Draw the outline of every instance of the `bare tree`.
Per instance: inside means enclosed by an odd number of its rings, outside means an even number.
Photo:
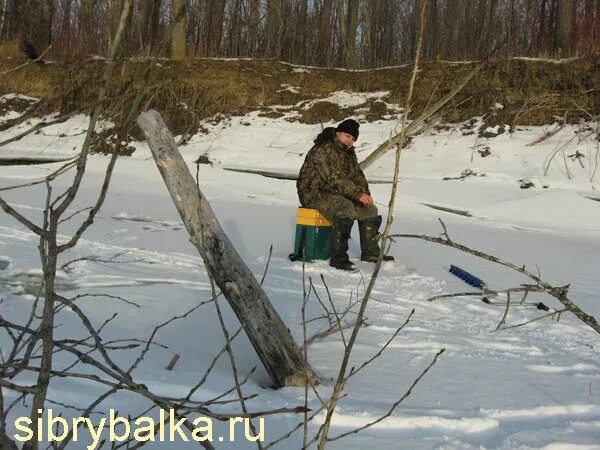
[[[282,0],[267,0],[266,23],[266,28],[264,48],[268,56],[278,57],[279,56],[277,52],[280,48],[279,41],[283,23],[282,18]]]
[[[242,4],[241,0],[233,0],[232,10],[230,16],[231,16],[229,30],[228,44],[226,53],[230,56],[240,56],[242,52],[243,41],[242,36]]]
[[[186,16],[186,0],[173,0],[173,14],[172,19],[174,24],[172,29],[171,44],[171,59],[178,60],[185,59],[187,47],[186,42],[186,25],[187,21]]]
[[[428,5],[427,26],[428,31],[424,56],[426,59],[433,60],[437,59],[439,55],[439,49],[438,51],[439,41],[438,10],[438,0],[430,0]],[[485,0],[480,0],[481,2],[485,4]]]
[[[302,64],[307,64],[307,50],[309,39],[309,35],[310,31],[308,27],[308,0],[298,0],[297,22],[298,28],[297,38],[294,42],[295,48],[295,52],[296,61]]]
[[[139,17],[141,33],[142,48],[145,48],[150,53],[157,50],[155,48],[158,41],[158,36],[160,20],[161,0],[147,0],[140,2],[140,19]]]
[[[564,56],[571,56],[573,49],[573,37],[574,15],[574,0],[557,0],[556,13],[557,22],[555,38],[555,49]]]
[[[332,38],[332,21],[334,0],[324,0],[320,11],[317,42],[316,57],[317,63],[320,65],[326,65],[330,64],[331,49],[332,43],[331,36]]]
[[[38,22],[37,24],[40,28],[40,37],[39,42],[43,49],[51,45],[53,41],[53,22],[55,9],[54,0],[43,0],[37,10]]]
[[[442,52],[445,58],[456,58],[456,34],[460,31],[458,26],[460,1],[448,1],[446,4],[444,18],[444,39],[442,45]]]
[[[117,31],[122,11],[124,5],[123,0],[108,0],[108,5],[107,24],[106,28],[108,39],[108,48],[110,49]],[[128,17],[131,17],[131,14],[128,14]]]
[[[254,57],[256,54],[259,32],[259,12],[260,0],[250,0],[249,4],[248,23],[248,37],[247,48],[246,52],[247,56]]]
[[[600,48],[600,0],[596,0],[595,13],[595,17],[594,36],[593,41],[594,39],[594,48],[597,52]]]
[[[79,12],[79,28],[78,32],[80,47],[80,51],[83,53],[87,53],[92,51],[93,21],[93,11],[97,8],[95,8],[97,0],[81,0]]]
[[[359,13],[359,0],[347,0],[347,6],[346,10],[345,25],[342,56],[343,54],[343,64],[349,68],[355,67],[356,62],[356,49],[357,33]]]
[[[208,30],[207,49],[206,55],[211,56],[218,56],[220,53],[221,44],[223,33],[223,27],[225,7],[225,0],[208,0],[207,13]]]

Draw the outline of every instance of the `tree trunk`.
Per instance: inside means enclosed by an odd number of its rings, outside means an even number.
[[[64,8],[62,21],[61,25],[60,38],[59,38],[62,43],[61,49],[64,54],[69,55],[71,54],[71,47],[72,41],[71,37],[72,35],[72,31],[70,22],[71,12],[71,8],[72,6],[71,1],[67,1]]]
[[[124,6],[127,2],[123,0],[109,0],[108,7],[109,5],[107,30],[108,34],[108,42],[107,53],[112,47],[122,15]],[[120,56],[126,52],[130,41],[129,37],[131,33],[133,2],[129,3],[129,12],[124,33],[121,40],[117,55]]]
[[[255,57],[257,48],[259,31],[258,27],[259,21],[259,12],[260,0],[250,0],[249,10],[248,31],[248,50],[247,52],[249,57]]]
[[[593,47],[593,18],[594,0],[585,0],[585,12],[583,15],[583,21],[582,40],[583,48],[586,53],[591,54]]]
[[[292,61],[294,58],[295,42],[298,38],[296,34],[297,30],[297,24],[293,16],[293,11],[292,0],[280,0],[281,10],[280,18],[281,16],[281,30],[279,34],[278,41],[275,51],[275,57],[288,61]]]
[[[393,57],[398,39],[398,34],[395,26],[394,19],[396,16],[396,8],[398,4],[395,0],[382,0],[383,4],[380,9],[380,15],[378,21],[383,32],[383,36],[381,48],[382,60],[382,65],[389,65],[394,63]],[[417,30],[419,29],[419,25],[417,24]],[[410,49],[414,52],[416,49]]]
[[[600,48],[600,0],[597,0],[596,3],[595,15],[594,38],[594,50],[599,52]]]
[[[365,25],[365,33],[367,41],[366,55],[369,67],[375,67],[379,60],[378,47],[377,34],[379,31],[379,23],[377,22],[379,5],[380,0],[371,0],[364,3]]]
[[[542,0],[540,10],[540,22],[538,34],[537,52],[539,53],[546,50],[546,45],[547,41],[546,37],[547,35],[546,14],[546,10],[547,0]]]
[[[7,14],[7,1],[9,0],[2,0],[2,5],[0,21],[0,39],[4,38],[2,37],[5,25]]]
[[[41,35],[39,39],[39,42],[41,46],[40,51],[42,51],[46,48],[51,45],[53,41],[52,36],[52,29],[54,13],[55,9],[53,0],[45,0],[41,2],[41,7],[38,14],[40,18],[39,25],[41,29]]]
[[[438,26],[438,5],[437,0],[429,0],[428,7],[428,16],[426,33],[428,45],[426,47],[426,58],[430,60],[435,60],[439,59],[439,41],[438,37],[439,33]]]
[[[331,35],[332,25],[333,0],[324,0],[320,15],[319,22],[317,45],[317,64],[321,66],[327,66],[330,62]]]
[[[351,68],[355,66],[356,50],[356,36],[358,24],[358,17],[359,7],[358,0],[348,0],[345,31],[344,58],[345,65],[347,68]]]
[[[208,56],[218,56],[220,52],[223,30],[223,25],[225,2],[224,0],[210,0],[208,4]]]
[[[108,17],[107,15],[108,22],[107,26],[108,40],[108,44],[107,48],[110,49],[112,45],[117,29],[120,19],[122,8],[122,0],[108,0]]]
[[[36,49],[40,53],[51,44],[52,36],[52,26],[54,11],[53,0],[39,0],[35,1],[29,0],[20,0],[13,3],[11,17],[17,32],[17,38],[21,40],[28,40]]]
[[[79,19],[79,34],[80,49],[81,53],[88,53],[92,51],[92,32],[93,28],[92,19],[92,12],[94,8],[94,0],[81,0]],[[97,51],[97,46],[93,49]]]
[[[515,53],[515,41],[516,37],[515,28],[515,21],[514,0],[509,0],[509,20],[508,27],[509,25],[508,36],[508,56],[513,56]]]
[[[140,3],[141,13],[142,45],[148,54],[152,54],[153,50],[155,50],[156,44],[158,41],[158,33],[160,21],[161,0],[145,0]]]
[[[373,48],[372,30],[374,26],[373,21],[373,13],[372,15],[373,3],[365,2],[362,3],[363,7],[364,26],[363,49],[363,64],[368,67],[372,67],[373,61],[373,56],[372,52]]]
[[[229,34],[228,50],[225,54],[230,57],[235,57],[240,56],[240,49],[242,40],[241,35],[241,0],[235,0],[232,8],[230,26],[228,36]]]
[[[414,0],[413,5],[412,17],[412,21],[410,25],[410,37],[411,35],[410,44],[410,49],[406,49],[410,51],[408,57],[409,59],[414,60],[414,53],[417,47],[419,35],[419,29],[420,13],[421,5],[424,0]]]
[[[186,58],[186,0],[173,0],[173,17],[174,25],[171,38],[172,38],[171,45],[171,58],[175,60],[181,60]]]
[[[2,432],[0,432],[0,449],[5,450],[18,450],[18,448],[14,442],[7,435]]]
[[[444,22],[444,31],[443,52],[444,58],[451,59],[456,58],[455,43],[456,45],[455,31],[458,27],[459,18],[458,17],[458,0],[454,0],[446,2],[446,6]]]
[[[520,28],[523,30],[534,30],[534,0],[527,0],[526,4],[525,19],[525,26]],[[531,55],[533,48],[533,37],[525,36],[522,30],[520,36],[521,43],[519,47],[524,55]]]
[[[307,50],[309,30],[308,29],[308,0],[299,0],[299,6],[297,19],[298,27],[298,35],[295,41],[296,49],[295,54],[297,62],[301,64],[307,64]]]
[[[207,270],[226,298],[241,323],[264,366],[271,378],[275,387],[290,386],[304,386],[308,377],[313,378],[312,372],[294,341],[288,329],[271,304],[268,298],[223,231],[206,198],[199,189],[186,164],[178,151],[173,137],[160,116],[155,110],[140,114],[137,122],[145,135],[159,170],[181,217],[190,235],[190,239],[203,258]]]
[[[459,32],[459,38],[457,41],[459,51],[462,58],[468,58],[468,56],[476,47],[476,39],[477,33],[473,30],[474,24],[470,16],[471,11],[470,6],[460,2],[463,8],[460,15],[461,17],[461,22],[457,25]]]
[[[488,38],[490,35],[489,24],[487,24],[488,7],[487,0],[481,0],[479,3],[477,16],[478,22],[482,28],[481,29],[481,37],[478,41],[476,52],[477,58],[480,58],[487,53],[489,46]]]
[[[573,0],[557,0],[557,13],[556,17],[557,19],[555,39],[555,49],[559,52],[561,56],[568,56],[572,54],[573,48],[572,32],[573,30],[573,7],[574,5]]]
[[[334,47],[337,48],[336,64],[340,66],[344,66],[346,57],[346,18],[345,11],[344,0],[337,0],[336,6],[337,26],[337,45]]]
[[[281,9],[282,5],[281,0],[268,0],[267,5],[266,41],[265,46],[267,57],[278,57],[277,50],[279,47],[279,41],[282,24]]]

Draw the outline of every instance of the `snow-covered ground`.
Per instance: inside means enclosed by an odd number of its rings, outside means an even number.
[[[372,428],[330,443],[328,449],[600,449],[600,336],[569,314],[502,331],[494,331],[503,313],[503,301],[488,305],[475,296],[427,302],[433,295],[473,290],[447,272],[450,264],[459,265],[483,278],[493,290],[514,287],[526,279],[469,255],[418,240],[399,240],[390,249],[397,262],[384,265],[366,312],[368,326],[362,329],[351,360],[356,367],[379,350],[414,308],[415,316],[381,356],[349,381],[333,420],[332,437],[379,418],[399,399],[442,347],[447,350],[393,415]],[[598,141],[592,128],[567,126],[541,144],[526,146],[554,127],[519,127],[515,133],[489,138],[478,137],[476,123],[474,131],[457,126],[416,136],[401,158],[401,176],[392,232],[438,235],[442,218],[453,240],[526,266],[557,286],[570,283],[571,298],[589,313],[599,317],[600,222]],[[155,326],[211,297],[211,289],[201,261],[191,244],[145,144],[138,142],[136,154],[118,161],[106,204],[80,244],[60,262],[85,257],[59,271],[58,290],[68,296],[86,293],[106,293],[124,298],[140,307],[109,298],[89,297],[79,303],[97,326],[118,312],[102,333],[105,339],[147,338]],[[181,150],[192,171],[199,155],[207,155],[214,165],[199,165],[199,183],[227,233],[257,278],[263,274],[271,244],[273,253],[264,287],[271,300],[296,339],[301,342],[302,265],[287,260],[292,247],[297,199],[294,182],[227,170],[233,168],[296,173],[320,127],[250,115],[205,125],[209,133],[196,135]],[[199,379],[225,342],[212,303],[160,331],[158,343],[134,375],[136,380],[165,395],[183,395]],[[37,241],[12,218],[2,213],[0,221],[0,315],[10,320],[23,320],[33,302],[40,271]],[[0,148],[0,157],[70,157],[78,150],[87,123],[78,117]],[[246,395],[258,394],[247,405],[253,411],[303,405],[304,389],[287,388],[274,392],[247,338],[241,335],[233,343],[241,375],[258,366],[243,390]],[[359,262],[360,273],[336,272],[323,261],[306,265],[306,274],[324,297],[323,275],[338,310],[363,293],[374,266]],[[317,388],[322,398],[329,396],[344,349],[339,333],[315,342],[308,348],[310,364],[324,382]],[[92,382],[55,379],[48,394],[50,400],[83,407],[103,391]],[[40,186],[0,192],[3,197],[25,215],[39,223],[46,190]],[[367,170],[375,200],[385,217],[394,162],[390,153]],[[363,122],[356,150],[361,160],[393,132],[396,121]],[[60,163],[3,167],[0,188],[37,180],[59,167]],[[108,158],[92,155],[82,192],[71,210],[75,211],[93,204]],[[205,385],[195,394],[197,399],[210,399],[234,386],[228,359],[222,357]],[[111,407],[123,415],[137,415],[151,405],[134,395],[115,395],[94,410],[106,414]],[[265,442],[273,442],[302,420],[300,415],[267,416],[264,423]],[[62,311],[55,330],[58,338],[75,338],[85,333],[76,316]],[[517,324],[541,315],[533,305],[511,308],[507,325]],[[302,430],[275,448],[301,448]],[[252,444],[239,440],[214,444],[216,448],[253,448]],[[562,306],[548,297],[530,295],[527,303],[541,301],[554,310]],[[308,305],[308,319],[323,314],[313,294]],[[150,448],[189,448],[193,443],[155,443]],[[323,319],[310,322],[309,335],[327,328]],[[68,236],[77,226],[76,217],[63,225],[61,234]],[[53,403],[53,411],[72,418],[77,412]],[[356,228],[349,251],[355,260],[359,254]],[[182,355],[173,372],[164,369],[175,353]],[[430,206],[469,211],[470,217],[442,211]],[[131,361],[137,353],[120,352],[115,357],[122,362]],[[69,176],[55,182],[54,193],[67,186]],[[0,133],[0,141],[15,135],[25,127]],[[238,325],[231,312],[225,318],[233,331]],[[34,374],[18,379],[21,384],[36,383]],[[29,412],[21,404],[9,419]],[[319,409],[320,401],[311,394],[310,407]],[[11,341],[2,332],[0,345],[7,348]],[[474,175],[449,181],[469,169]],[[309,430],[314,434],[323,415],[319,416]],[[533,182],[533,188],[520,189],[523,180]],[[88,436],[72,448],[86,448]],[[218,425],[214,435],[225,434],[224,426]],[[5,389],[5,404],[15,398]],[[13,422],[8,422],[9,435],[15,431]],[[238,411],[236,404],[220,410]]]

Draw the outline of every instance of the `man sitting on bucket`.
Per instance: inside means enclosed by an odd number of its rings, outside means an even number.
[[[358,221],[362,261],[376,262],[380,251],[377,238],[382,219],[378,212],[370,193],[367,181],[359,166],[353,146],[359,135],[359,125],[355,120],[347,119],[340,123],[336,128],[330,127],[324,129],[316,138],[313,146],[307,155],[298,177],[297,188],[300,201],[303,207],[316,209],[332,222],[330,266],[349,271],[356,269],[347,254],[350,235],[354,220]],[[395,260],[392,256],[385,255],[383,259],[387,261]]]

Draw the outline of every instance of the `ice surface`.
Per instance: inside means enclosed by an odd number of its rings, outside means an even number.
[[[527,280],[495,265],[457,251],[411,239],[398,239],[389,251],[398,261],[382,267],[350,365],[357,366],[377,353],[414,308],[413,319],[379,358],[349,381],[333,421],[331,437],[378,419],[399,399],[442,347],[447,351],[394,413],[376,426],[327,445],[333,449],[599,449],[600,435],[600,337],[570,314],[563,314],[559,322],[546,319],[518,328],[495,332],[505,308],[501,298],[485,305],[479,296],[427,301],[432,295],[472,290],[448,272],[450,263],[468,268],[495,289],[517,286]],[[549,140],[527,147],[549,127],[529,127],[488,139],[462,133],[460,126],[417,135],[402,157],[392,233],[440,235],[440,217],[454,240],[529,268],[556,286],[570,284],[570,297],[589,313],[599,317],[600,203],[585,197],[598,197],[598,142],[593,135],[583,138],[578,127],[567,126]],[[97,325],[118,313],[102,333],[105,339],[147,338],[155,326],[211,297],[210,283],[145,144],[137,142],[134,157],[119,159],[105,206],[78,246],[60,260],[58,291],[65,296],[83,295],[78,304]],[[301,341],[302,264],[289,262],[297,201],[294,182],[223,170],[223,166],[296,173],[320,127],[261,117],[254,113],[206,126],[209,133],[195,136],[180,150],[195,174],[194,160],[205,153],[215,164],[199,166],[199,185],[240,254],[258,278],[262,276],[271,244],[273,251],[264,288],[297,341]],[[212,304],[207,304],[161,331],[142,366],[133,374],[136,380],[165,395],[182,395],[195,384],[225,342]],[[38,240],[4,213],[0,217],[0,263],[8,262],[0,277],[0,315],[11,320],[25,320],[41,284]],[[242,389],[246,395],[258,394],[247,405],[252,411],[303,404],[304,390],[289,388],[273,392],[248,339],[241,335],[233,342],[240,374],[259,368]],[[2,156],[73,156],[82,142],[87,119],[81,116],[14,143],[2,150]],[[358,261],[359,273],[346,274],[330,268],[325,261],[306,265],[304,272],[323,299],[327,295],[321,274],[338,310],[363,294],[373,266]],[[344,349],[339,333],[313,343],[308,349],[310,364],[325,382],[317,388],[322,398],[328,398]],[[51,386],[48,399],[85,406],[103,390],[92,382],[56,379]],[[2,191],[0,195],[31,220],[41,224],[45,193],[44,184],[25,189]],[[381,213],[387,217],[394,156],[389,153],[367,170],[373,194]],[[81,193],[68,215],[94,204],[108,158],[92,155]],[[363,122],[357,148],[361,160],[391,134],[398,121]],[[44,179],[58,164],[3,167],[0,188]],[[226,357],[195,397],[205,400],[233,387],[233,377]],[[509,309],[509,326],[540,316],[531,303],[543,300],[553,311],[562,306],[548,297],[530,294],[525,305]],[[101,412],[115,407],[122,414],[138,414],[149,406],[141,397],[115,395],[98,407]],[[86,334],[76,316],[66,309],[58,316],[57,339],[73,339]],[[302,418],[279,415],[265,418],[267,443],[284,434]],[[61,240],[66,240],[86,214],[82,211],[60,227]],[[323,316],[314,294],[307,305],[308,318]],[[301,431],[275,448],[301,448]],[[471,217],[433,209],[425,204],[470,211]],[[366,98],[337,94],[329,98],[348,104]],[[308,334],[325,330],[327,321],[310,321]],[[359,257],[357,229],[349,245],[352,259]],[[68,175],[54,182],[54,194],[62,192],[69,181]],[[483,175],[445,181],[467,169]],[[152,444],[149,448],[192,448],[180,443]],[[182,356],[173,372],[164,369],[176,352]],[[226,309],[226,321],[231,331],[237,327],[236,317]],[[118,361],[130,363],[137,353],[119,352]],[[518,179],[531,178],[535,187],[520,190]],[[0,141],[23,131],[22,127],[0,133]],[[2,352],[11,342],[8,335],[0,333]],[[57,405],[53,408],[68,417],[77,413]],[[321,404],[312,394],[308,403],[315,411]],[[9,419],[28,412],[19,404]],[[68,364],[68,358],[57,353],[57,366]],[[486,145],[492,154],[483,158],[477,151]],[[34,374],[13,382],[35,383]],[[568,157],[578,150],[585,155],[581,161]],[[5,390],[5,403],[14,401],[15,395]],[[253,448],[238,440],[232,448]],[[322,413],[308,431],[316,432]],[[236,404],[222,410],[238,411]],[[9,420],[8,433],[16,431]]]

